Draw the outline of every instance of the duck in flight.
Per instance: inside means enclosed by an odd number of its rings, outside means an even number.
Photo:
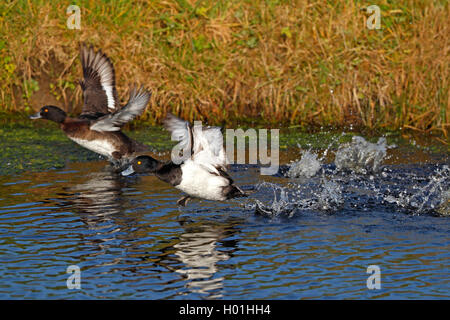
[[[129,175],[133,173],[153,173],[160,179],[188,194],[177,201],[178,205],[185,206],[191,198],[201,198],[211,200],[221,201],[237,197],[244,197],[248,195],[234,184],[233,180],[226,171],[227,162],[225,152],[223,145],[223,136],[220,127],[205,127],[197,125],[193,126],[188,122],[178,118],[171,114],[168,114],[164,122],[165,128],[172,133],[172,138],[180,142],[179,146],[182,147],[183,153],[188,150],[188,155],[183,155],[183,159],[178,164],[173,161],[166,162],[162,162],[149,156],[143,155],[137,157],[133,160],[127,170],[123,171],[121,175]]]
[[[121,130],[123,125],[142,114],[150,98],[151,93],[142,87],[138,89],[135,87],[131,88],[128,102],[124,107],[120,106],[115,85],[115,74],[113,65],[108,57],[99,49],[96,53],[93,48],[82,45],[80,49],[80,54],[83,72],[83,80],[79,80],[83,93],[84,103],[81,114],[76,118],[71,118],[59,107],[46,105],[29,119],[45,119],[59,123],[61,128],[68,138],[85,148],[104,156],[117,167],[125,166],[135,157],[137,153],[149,151],[149,147],[126,136]]]

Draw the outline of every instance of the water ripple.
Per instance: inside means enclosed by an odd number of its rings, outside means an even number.
[[[449,218],[435,212],[431,205],[438,205],[447,186],[449,173],[445,166],[425,165],[418,167],[382,166],[377,176],[350,174],[325,166],[314,177],[289,179],[283,176],[261,177],[256,169],[236,166],[231,170],[238,184],[246,187],[257,184],[249,199],[223,202],[194,201],[181,210],[174,204],[181,194],[153,176],[125,178],[107,171],[100,162],[39,174],[28,174],[22,177],[0,177],[0,298],[7,299],[243,299],[396,299],[449,298],[450,287]],[[366,285],[368,265],[379,265],[381,272],[381,290],[368,290]],[[69,290],[65,284],[69,276],[66,272],[69,265],[78,265],[81,270],[81,290]]]

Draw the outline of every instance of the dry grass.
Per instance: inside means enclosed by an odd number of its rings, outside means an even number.
[[[396,129],[402,128],[437,133],[448,142],[450,99],[449,90],[450,68],[450,12],[448,1],[376,1],[382,10],[381,30],[366,29],[367,13],[363,10],[368,3],[360,1],[290,1],[255,0],[249,1],[132,1],[99,2],[95,1],[75,1],[81,8],[81,30],[69,30],[66,26],[67,1],[52,2],[16,0],[0,3],[0,66],[2,70],[0,90],[1,109],[10,111],[37,109],[42,103],[58,103],[70,111],[77,111],[81,104],[81,92],[76,82],[82,73],[78,57],[78,43],[86,42],[104,50],[115,63],[119,96],[126,101],[128,86],[134,82],[148,85],[154,93],[144,118],[151,123],[159,122],[168,110],[189,118],[200,118],[214,124],[249,119],[260,119],[272,125],[283,123],[303,126],[320,125]]]

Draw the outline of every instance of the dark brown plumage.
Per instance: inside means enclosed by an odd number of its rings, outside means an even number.
[[[120,131],[122,126],[139,115],[143,112],[150,98],[150,92],[141,87],[140,89],[132,88],[128,103],[122,109],[119,103],[115,86],[115,75],[113,66],[109,58],[99,49],[96,53],[93,48],[82,45],[80,49],[80,55],[83,71],[83,80],[79,81],[83,92],[84,102],[81,114],[78,118],[69,118],[64,111],[54,106],[45,106],[37,113],[29,118],[34,119],[45,119],[59,123],[65,134],[73,141],[90,150],[105,156],[115,164],[122,165],[137,153],[148,151],[148,147],[130,138]],[[123,164],[120,160],[127,160]]]

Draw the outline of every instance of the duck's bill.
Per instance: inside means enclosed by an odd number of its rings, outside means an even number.
[[[135,172],[132,166],[130,166],[125,170],[120,173],[124,176],[127,176],[133,174]]]
[[[38,112],[35,114],[30,116],[29,118],[32,119],[38,119],[42,118],[40,112]]]

